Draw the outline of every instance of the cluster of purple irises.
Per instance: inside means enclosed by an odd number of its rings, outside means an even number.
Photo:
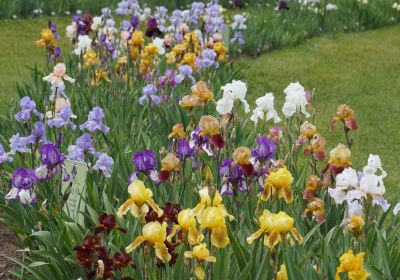
[[[251,150],[250,164],[243,166],[235,163],[232,158],[228,158],[222,161],[219,167],[219,174],[221,181],[221,194],[226,195],[231,195],[248,191],[248,183],[252,184],[256,183],[263,187],[263,178],[273,163],[273,159],[276,153],[276,143],[267,137],[259,136],[256,140],[256,144]],[[173,142],[170,147],[170,151],[183,162],[188,159],[192,161],[192,170],[196,171],[199,166],[198,157],[199,153],[204,152],[213,159],[217,159],[217,151],[223,148],[225,143],[222,136],[210,137],[201,135],[201,130],[197,128],[192,132],[189,140],[183,139]],[[132,158],[132,162],[135,169],[133,173],[129,176],[128,182],[130,183],[137,179],[139,174],[143,174],[157,185],[166,181],[166,177],[164,176],[163,172],[158,170],[156,153],[149,148],[148,150],[136,152]]]
[[[6,152],[3,146],[0,144],[0,165],[7,163],[12,162],[15,155],[20,155],[23,160],[25,154],[31,154],[32,160],[32,168],[20,167],[14,171],[11,181],[11,191],[6,195],[5,199],[18,199],[23,204],[36,202],[36,197],[34,185],[38,182],[45,182],[54,178],[57,174],[62,173],[64,181],[68,181],[70,176],[66,171],[64,167],[64,162],[68,159],[72,160],[85,161],[90,164],[89,155],[93,155],[96,159],[95,163],[92,167],[93,170],[100,172],[106,177],[110,177],[114,162],[112,158],[105,153],[96,151],[92,138],[97,130],[105,135],[109,132],[109,128],[103,123],[104,113],[102,109],[98,107],[94,107],[89,113],[87,121],[78,127],[83,131],[88,131],[76,139],[76,144],[68,147],[69,154],[65,155],[61,152],[63,136],[63,132],[62,128],[67,128],[71,131],[75,130],[77,126],[72,121],[73,116],[70,106],[65,106],[51,118],[45,121],[44,115],[37,110],[36,103],[27,96],[20,100],[21,111],[15,114],[15,119],[21,124],[24,129],[26,136],[21,136],[20,132],[10,137],[10,151]],[[47,137],[46,128],[54,128],[58,136],[54,144]],[[37,153],[39,160],[35,160]]]
[[[264,184],[263,180],[264,176],[269,170],[276,152],[276,145],[270,138],[263,136],[256,137],[256,145],[251,148],[251,154],[250,163],[245,165],[236,164],[232,158],[225,159],[220,166],[219,171],[222,183],[221,192],[222,195],[231,195],[236,194],[239,192],[246,192],[249,190],[248,185],[253,185],[257,182],[262,189]]]

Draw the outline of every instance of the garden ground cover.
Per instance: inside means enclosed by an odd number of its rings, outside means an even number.
[[[303,44],[265,54],[255,59],[241,58],[236,63],[236,67],[242,68],[243,79],[248,82],[250,89],[248,98],[252,101],[266,91],[273,91],[280,106],[284,97],[282,91],[289,81],[300,81],[307,89],[315,88],[317,95],[317,113],[316,124],[326,138],[329,148],[333,148],[343,134],[338,130],[332,133],[329,129],[330,117],[334,114],[337,104],[346,103],[354,109],[361,128],[354,135],[356,143],[353,152],[354,166],[361,167],[366,161],[369,153],[381,155],[384,165],[388,172],[387,185],[389,195],[396,199],[400,198],[396,191],[400,184],[400,176],[397,171],[396,160],[400,144],[397,140],[400,136],[395,118],[400,112],[398,104],[400,96],[400,60],[396,59],[400,54],[400,25],[361,33],[328,35],[310,40]],[[0,58],[0,99],[6,101],[15,96],[16,91],[15,86],[17,81],[29,82],[29,67],[37,64],[39,68],[44,65],[43,52],[33,44],[39,32],[47,22],[47,18],[14,21],[1,21],[0,32],[4,38],[0,42],[1,53]],[[62,38],[60,45],[66,54],[69,50],[69,46],[63,35],[69,18],[53,18],[52,20],[58,25]]]

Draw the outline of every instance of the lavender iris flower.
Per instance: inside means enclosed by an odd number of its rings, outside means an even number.
[[[192,82],[193,85],[195,82],[195,80],[192,74],[193,74],[193,72],[192,68],[188,65],[183,65],[179,67],[179,75],[178,73],[175,77],[175,82],[178,84],[182,83],[186,78],[190,79]]]
[[[108,133],[110,129],[108,126],[104,125],[102,121],[103,121],[104,115],[105,117],[103,110],[99,107],[95,107],[89,112],[88,117],[88,119],[84,124],[80,125],[80,129],[82,130],[86,129],[90,132],[92,133],[97,130],[98,130],[106,134]]]
[[[76,126],[71,120],[74,116],[70,107],[68,106],[66,106],[62,108],[58,114],[57,112],[54,119],[50,119],[47,123],[49,127],[53,127],[60,128],[67,125],[73,130],[77,129],[76,128]]]
[[[26,96],[20,100],[21,111],[16,114],[15,113],[15,118],[18,122],[29,121],[31,118],[31,113],[32,113],[37,116],[40,120],[42,120],[44,116],[36,109],[36,104],[30,97]]]
[[[33,124],[32,135],[33,136],[35,137],[35,141],[37,142],[40,140],[46,140],[46,132],[45,125],[42,121],[38,121]]]
[[[15,154],[17,152],[22,153],[31,152],[28,146],[35,143],[35,137],[33,136],[23,137],[22,138],[18,132],[17,134],[12,136],[9,141],[10,141],[10,143],[11,153]]]
[[[157,89],[154,85],[150,84],[148,85],[146,85],[143,89],[143,94],[139,99],[139,104],[142,105],[147,101],[148,102],[151,104],[159,104],[161,101],[160,97],[157,94],[156,96]]]
[[[111,177],[112,168],[114,163],[113,159],[105,153],[100,153],[98,156],[98,158],[95,165],[94,164],[93,170],[100,171],[104,174],[104,176],[108,178]]]
[[[244,45],[245,42],[242,32],[238,31],[239,32],[235,32],[234,36],[230,41],[233,45],[233,43],[237,43],[239,45]]]
[[[11,181],[12,188],[9,193],[4,198],[8,200],[18,198],[22,204],[32,203],[36,203],[36,196],[33,192],[34,185],[37,180],[34,170],[25,168],[20,166],[13,174]]]
[[[276,145],[272,140],[267,137],[262,136],[258,136],[256,140],[258,145],[252,148],[252,156],[256,158],[259,162],[264,162],[268,159],[270,159],[275,155],[276,151]]]
[[[216,66],[218,66],[218,62],[216,62],[216,56],[217,56],[214,50],[212,49],[205,49],[202,51],[201,66],[207,68],[208,68],[215,65]]]
[[[106,7],[104,8],[102,8],[101,11],[103,17],[106,18],[110,17],[111,16],[111,12],[112,12],[110,8]]]
[[[10,157],[11,153],[9,153],[5,152],[5,151],[4,147],[0,144],[0,164],[1,164],[5,162],[12,162],[12,157]]]

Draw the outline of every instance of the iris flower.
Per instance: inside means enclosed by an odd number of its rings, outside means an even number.
[[[190,245],[194,245],[198,244],[203,241],[204,237],[204,235],[197,229],[196,224],[195,214],[193,210],[191,209],[185,209],[181,211],[180,211],[177,217],[178,222],[179,223],[174,225],[172,229],[170,234],[168,236],[166,241],[171,242],[172,237],[180,230],[184,233],[184,235],[187,239]]]
[[[167,223],[165,222],[161,223],[157,221],[153,222],[150,222],[144,225],[142,231],[142,235],[137,237],[133,242],[133,243],[126,247],[126,252],[129,253],[136,249],[140,245],[145,242],[146,245],[154,247],[157,258],[164,262],[170,260],[171,256],[168,252],[167,246],[163,243],[166,241],[166,235]]]
[[[209,250],[207,248],[205,243],[203,243],[198,245],[194,246],[192,251],[186,251],[183,255],[187,258],[193,258],[196,260],[195,273],[196,277],[201,280],[205,279],[206,274],[203,267],[202,268],[201,263],[205,261],[208,262],[216,262],[216,260],[215,256],[210,256]]]
[[[231,221],[235,218],[231,215],[229,215],[222,201],[222,197],[218,191],[216,191],[213,200],[210,196],[208,188],[205,187],[199,191],[199,193],[201,200],[199,204],[193,209],[194,212],[197,217],[201,229],[208,228],[211,232],[211,244],[218,248],[223,248],[227,246],[230,242],[228,237],[226,225],[225,221],[225,217],[228,217]]]
[[[293,200],[293,195],[291,185],[294,179],[290,171],[285,167],[283,167],[274,172],[272,170],[265,182],[264,189],[260,196],[261,200],[266,201],[272,196],[273,199],[282,198],[287,202],[285,203],[291,203]]]
[[[340,257],[340,265],[338,266],[336,271],[335,280],[340,280],[340,274],[345,272],[350,280],[363,280],[367,279],[370,274],[370,273],[367,272],[363,266],[364,259],[365,253],[361,252],[356,255],[354,255],[353,251],[349,250]]]
[[[118,209],[117,216],[121,217],[127,213],[130,209],[132,215],[138,218],[143,217],[149,210],[149,206],[157,213],[160,218],[163,213],[162,209],[154,202],[152,196],[154,195],[150,189],[146,188],[143,182],[139,180],[136,180],[129,185],[128,190],[130,196],[124,204]]]
[[[57,63],[54,67],[52,73],[45,77],[43,77],[43,80],[48,82],[52,85],[59,87],[64,85],[64,81],[62,80],[65,80],[71,83],[74,83],[75,81],[73,78],[69,77],[66,73],[66,67],[64,63]]]
[[[272,213],[268,210],[264,210],[263,214],[259,218],[260,229],[245,240],[250,244],[264,233],[264,245],[271,249],[272,249],[280,242],[287,240],[292,244],[294,242],[291,236],[293,236],[301,245],[302,241],[302,238],[293,225],[295,220],[282,211],[277,214]]]

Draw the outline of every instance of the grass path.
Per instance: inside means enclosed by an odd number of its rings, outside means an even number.
[[[400,132],[397,118],[400,114],[400,25],[361,33],[330,35],[310,40],[298,46],[268,53],[256,59],[242,58],[235,64],[243,69],[242,75],[249,85],[249,96],[252,106],[255,98],[267,92],[274,92],[279,109],[284,97],[282,90],[292,81],[299,81],[307,88],[315,88],[317,95],[317,112],[316,125],[326,138],[329,150],[339,142],[345,142],[340,129],[333,132],[329,132],[329,124],[338,104],[346,103],[354,109],[360,124],[360,130],[354,134],[355,142],[353,153],[353,163],[358,169],[365,165],[369,153],[379,154],[388,173],[387,184],[388,191],[393,197],[400,198],[400,193],[396,190],[400,189],[399,159],[400,153]],[[38,39],[40,30],[46,26],[47,18],[16,21],[0,21],[0,98],[7,99],[15,97],[15,82],[20,81],[29,82],[29,71],[27,67],[36,64],[40,67],[44,64],[43,51],[33,43]],[[70,20],[66,18],[57,18],[53,20],[59,27],[59,33],[64,39],[59,42],[65,54],[71,49],[65,39],[65,27]]]

